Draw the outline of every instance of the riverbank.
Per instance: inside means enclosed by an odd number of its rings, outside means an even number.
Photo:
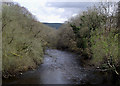
[[[80,61],[79,63],[77,55],[75,54],[70,52],[64,51],[53,49],[46,49],[45,52],[43,63],[44,64],[39,65],[39,67],[35,70],[28,71],[19,76],[13,77],[15,78],[3,79],[3,85],[7,84],[7,85],[24,84],[71,84],[88,85],[92,85],[96,84],[101,86],[105,85],[106,86],[113,86],[111,85],[117,86],[118,81],[110,75],[108,73],[106,76],[106,72],[102,72],[89,68],[90,69],[81,66]]]
[[[76,54],[78,59],[77,59],[80,63],[81,66],[87,71],[91,72],[93,74],[93,76],[91,76],[89,76],[81,81],[83,84],[84,82],[89,84],[93,83],[91,84],[98,84],[98,82],[100,86],[104,85],[107,86],[105,85],[112,86],[119,86],[120,84],[120,74],[119,76],[120,72],[120,66],[117,66],[115,69],[111,68],[106,68],[106,65],[105,67],[100,65],[101,66],[97,66],[93,64],[91,64],[91,59],[86,58],[85,56],[81,54],[81,53],[66,49],[59,49],[61,50],[70,51],[68,52],[75,53]],[[98,77],[96,78],[93,77],[95,74],[95,77]]]

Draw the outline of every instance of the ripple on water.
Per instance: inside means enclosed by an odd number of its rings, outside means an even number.
[[[48,49],[45,51],[46,55],[44,55],[44,60],[43,64],[41,64],[39,68],[37,68],[39,69],[32,72],[27,72],[24,74],[19,78],[15,80],[10,81],[10,83],[14,83],[13,82],[16,84],[20,83],[23,84],[31,84],[29,83],[36,84],[73,84],[78,83],[76,84],[80,83],[80,81],[84,78],[85,78],[87,73],[84,71],[81,72],[82,67],[79,64],[77,58],[76,60],[76,55],[65,51],[63,51],[52,49]]]

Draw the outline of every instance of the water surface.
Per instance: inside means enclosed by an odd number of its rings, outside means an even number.
[[[104,80],[102,76],[100,75],[97,76],[92,72],[80,66],[80,62],[78,58],[77,58],[78,56],[70,52],[62,51],[54,49],[47,49],[45,52],[43,64],[40,65],[36,70],[32,71],[28,71],[24,73],[20,76],[15,78],[7,79],[3,80],[3,84],[10,84],[8,85],[13,84],[88,84],[86,83],[91,84],[97,84],[95,83],[99,84],[104,83]]]

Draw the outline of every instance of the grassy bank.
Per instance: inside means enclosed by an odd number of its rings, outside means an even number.
[[[3,54],[2,59],[3,64],[2,67],[3,77],[7,78],[11,76],[13,76],[22,72],[22,71],[26,71],[29,69],[33,69],[37,67],[39,63],[40,65],[42,62],[44,51],[45,46],[52,46],[54,45],[53,41],[55,37],[54,36],[54,32],[55,34],[56,30],[45,25],[37,21],[33,15],[25,8],[24,7],[20,7],[18,4],[10,3],[3,3],[2,8],[3,6],[2,13],[2,50]]]

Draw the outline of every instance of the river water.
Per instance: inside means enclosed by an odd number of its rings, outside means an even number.
[[[8,85],[13,84],[88,84],[86,83],[91,84],[100,84],[104,82],[103,77],[102,78],[99,74],[99,76],[97,76],[92,72],[88,70],[87,70],[81,66],[78,57],[77,59],[77,55],[70,53],[71,52],[62,51],[54,49],[46,49],[44,57],[43,65],[42,63],[36,70],[28,71],[19,76],[19,77],[8,79],[3,80],[3,84],[10,84]]]

